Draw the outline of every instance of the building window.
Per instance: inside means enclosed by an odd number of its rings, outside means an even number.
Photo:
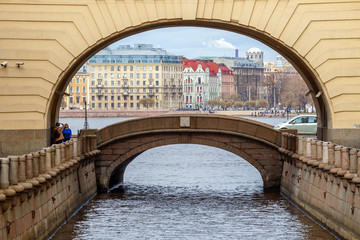
[[[109,100],[108,99],[108,96],[105,96],[105,101]]]
[[[93,87],[95,85],[95,81],[92,81],[91,84]]]
[[[121,106],[120,102],[119,104],[118,102],[118,108],[122,107]]]
[[[95,96],[92,96],[92,101],[95,101]]]
[[[114,66],[111,66],[111,71],[114,71]]]
[[[130,71],[133,71],[133,66],[130,66]]]
[[[86,83],[86,78],[83,78],[83,83]]]
[[[108,78],[108,74],[106,72],[104,75],[104,78]]]
[[[130,100],[133,100],[133,96],[130,96]]]
[[[100,103],[98,103],[98,108],[101,108],[102,104]]]
[[[83,97],[83,101],[82,101],[85,105],[86,99],[86,97]]]
[[[153,67],[151,66],[149,66],[149,70],[152,71],[153,69]]]
[[[143,77],[145,80],[146,77],[146,73],[143,73]]]
[[[156,77],[158,80],[159,77],[159,73],[156,73]]]
[[[111,100],[114,101],[114,96],[111,96]]]
[[[146,81],[143,81],[143,86],[147,85],[146,84]]]
[[[149,78],[153,78],[152,73],[149,73]]]
[[[139,65],[138,67],[137,65],[136,70],[139,71],[140,69]]]
[[[143,71],[146,71],[146,66],[143,66]]]
[[[76,88],[76,93],[80,93],[80,89],[78,85]]]
[[[155,69],[157,71],[159,71],[159,66],[156,66]]]
[[[201,77],[198,77],[198,84],[201,84]]]
[[[70,97],[69,99],[69,103],[71,103],[72,105],[73,101],[73,97]]]
[[[137,96],[137,100],[140,100],[140,96]]]
[[[115,82],[113,81],[111,81],[111,86],[114,86],[115,84]]]
[[[117,66],[117,71],[121,71],[121,66]]]
[[[127,71],[127,66],[124,66],[124,71]]]
[[[95,103],[92,103],[92,108],[95,108]]]
[[[130,73],[130,77],[132,80],[133,77],[133,73]]]
[[[119,96],[117,96],[117,100],[119,100],[120,102],[121,98],[120,96]]]
[[[107,110],[108,107],[108,103],[105,103],[105,107]]]
[[[130,103],[130,107],[133,108],[133,103]]]
[[[107,66],[104,66],[104,70],[107,71]]]
[[[82,92],[85,93],[86,93],[86,87],[83,87]]]
[[[140,76],[140,73],[137,73],[136,75],[136,79],[137,77],[139,80]]]

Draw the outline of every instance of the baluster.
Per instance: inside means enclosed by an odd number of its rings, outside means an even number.
[[[342,155],[341,158],[341,168],[344,170],[349,170],[349,149],[347,147],[343,147],[341,150]]]
[[[9,156],[10,164],[10,173],[9,175],[10,185],[16,185],[18,182],[18,173],[19,157],[17,156]]]
[[[59,166],[61,163],[61,144],[56,144],[55,147],[56,152],[55,155],[55,167]]]
[[[316,160],[320,162],[322,162],[323,158],[322,160],[323,156],[323,150],[322,152],[323,148],[322,143],[321,141],[316,141]]]
[[[68,162],[70,159],[70,152],[69,154],[70,150],[70,144],[71,143],[67,142],[64,144],[65,146],[64,145],[65,149],[64,147],[65,155],[65,162]]]
[[[323,152],[322,161],[323,163],[328,164],[329,162],[329,153],[328,142],[322,142],[322,148],[323,146],[322,154]]]
[[[33,172],[33,155],[31,154],[27,154],[26,157],[26,178],[28,179],[32,179],[34,177]]]
[[[9,164],[10,160],[7,158],[0,158],[1,163],[0,176],[0,189],[6,189],[8,188],[10,183],[9,180]]]
[[[329,143],[328,146],[328,165],[333,166],[334,166],[335,162],[335,152],[334,147],[335,147],[333,143]]]
[[[40,162],[39,164],[40,160],[40,156],[39,152],[35,152],[34,154],[33,152],[33,175],[34,177],[38,177],[40,173],[39,168]]]
[[[65,161],[65,145],[66,144],[62,143],[58,145],[60,145],[60,159],[61,163],[64,163]]]
[[[309,138],[306,138],[306,157],[311,158],[312,153],[310,152],[312,152],[311,149],[311,141],[313,141]]]
[[[39,168],[40,174],[45,174],[46,172],[46,154],[45,150],[41,150],[40,153],[40,164]]]
[[[73,157],[75,160],[78,155],[78,138],[76,137],[77,138],[73,138]]]
[[[357,173],[358,169],[358,162],[357,155],[358,151],[355,149],[351,149],[350,152],[350,168],[349,166],[350,173]]]
[[[26,177],[27,179],[26,172],[26,155],[21,155],[23,156],[19,156],[19,163],[18,180],[20,182],[26,182]]]
[[[340,145],[336,145],[334,148],[335,151],[334,156],[334,164],[335,168],[341,168],[341,147]]]
[[[303,153],[303,138],[305,137],[301,136],[299,136],[297,137],[298,141],[298,148],[297,153],[300,155],[304,154]]]
[[[316,141],[312,139],[311,142],[311,160],[316,160],[317,155],[316,150],[317,150],[316,145]]]

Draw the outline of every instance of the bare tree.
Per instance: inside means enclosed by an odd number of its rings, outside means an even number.
[[[155,101],[151,98],[141,98],[143,99],[139,100],[139,104],[144,105],[142,106],[148,109],[152,107],[154,105]]]

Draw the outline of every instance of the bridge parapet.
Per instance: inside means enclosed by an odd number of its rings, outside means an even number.
[[[360,200],[360,150],[300,136],[296,136],[288,133],[282,133],[282,147],[280,150],[284,161],[281,185],[281,192],[303,208],[321,222],[334,231],[346,239],[360,239]]]
[[[57,144],[44,148],[40,151],[18,156],[9,156],[6,158],[0,158],[0,214],[0,236],[6,236],[1,239],[14,239],[20,236],[23,239],[40,239],[45,238],[60,226],[75,209],[79,207],[81,203],[96,193],[96,182],[94,161],[100,151],[96,149],[96,135],[86,135],[88,136],[75,137],[68,142]],[[23,222],[27,222],[24,226],[20,226]]]
[[[277,148],[281,146],[281,133],[273,129],[273,126],[263,123],[257,122],[243,118],[224,116],[225,115],[202,114],[174,114],[172,115],[167,115],[129,120],[111,125],[105,128],[101,129],[97,132],[97,142],[98,148],[100,148],[114,140],[136,135],[140,133],[149,132],[165,131],[184,132],[208,131],[211,132],[231,132],[232,134],[237,133],[243,136],[260,141],[273,146]]]

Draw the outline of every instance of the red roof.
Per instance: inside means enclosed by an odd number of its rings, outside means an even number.
[[[210,76],[216,76],[220,67],[219,66],[219,65],[213,62],[209,61],[202,61],[188,60],[190,61],[185,61],[183,66],[183,70],[187,67],[191,67],[195,72],[197,69],[199,64],[201,65],[203,70],[205,71],[207,67],[208,69],[209,67]],[[230,71],[226,66],[224,67],[229,71]]]

